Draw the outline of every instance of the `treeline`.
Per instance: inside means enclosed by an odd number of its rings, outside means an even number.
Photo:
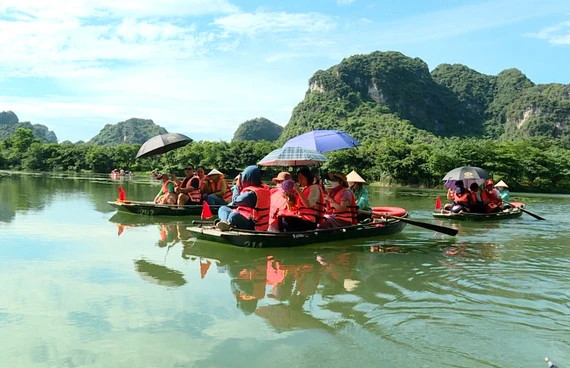
[[[354,169],[371,182],[379,182],[385,185],[415,186],[433,188],[443,185],[441,178],[453,168],[467,165],[483,167],[492,174],[495,180],[501,179],[507,182],[512,191],[570,193],[570,151],[555,145],[551,141],[542,139],[511,141],[499,141],[471,138],[451,138],[409,139],[393,137],[384,137],[354,149],[326,153],[330,161],[322,165],[322,171],[342,171],[346,173]],[[254,164],[278,146],[268,141],[194,142],[184,147],[160,156],[142,159],[134,159],[140,146],[135,143],[104,147],[90,144],[52,143],[40,143],[29,129],[18,129],[13,135],[0,143],[0,169],[35,171],[63,171],[107,173],[114,169],[126,169],[137,172],[149,172],[153,170],[182,174],[184,165],[190,163],[220,170],[228,175],[234,175],[249,164]],[[267,180],[282,168],[265,168]]]

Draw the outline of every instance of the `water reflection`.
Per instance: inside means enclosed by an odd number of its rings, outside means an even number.
[[[184,244],[193,239],[192,234],[186,229],[191,222],[190,218],[181,220],[181,217],[155,216],[146,216],[117,212],[108,220],[117,226],[117,236],[121,236],[125,230],[129,228],[149,226],[157,226],[159,237],[155,244],[160,247],[171,247],[180,242]]]
[[[165,266],[153,263],[144,259],[134,261],[136,271],[143,280],[159,285],[170,287],[178,287],[187,284],[182,272],[169,268]]]

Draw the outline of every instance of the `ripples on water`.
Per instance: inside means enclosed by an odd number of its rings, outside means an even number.
[[[549,219],[541,222],[529,216],[498,223],[452,223],[433,220],[430,211],[437,193],[430,191],[389,190],[373,196],[376,204],[408,207],[414,220],[459,228],[459,236],[451,237],[409,225],[401,233],[384,239],[348,244],[330,244],[294,249],[250,250],[197,241],[184,229],[190,224],[181,219],[126,217],[116,216],[105,202],[116,197],[118,185],[103,178],[47,181],[38,176],[42,186],[19,180],[17,187],[0,180],[4,193],[17,188],[18,196],[4,201],[13,207],[2,211],[0,249],[0,274],[6,282],[0,306],[0,326],[7,334],[0,339],[0,352],[10,366],[195,366],[344,367],[348,366],[489,367],[543,367],[546,354],[561,367],[570,365],[570,272],[568,266],[570,217],[564,212],[570,202],[570,196],[521,196],[530,210]],[[122,183],[131,199],[150,198],[159,187],[141,178],[141,183]]]

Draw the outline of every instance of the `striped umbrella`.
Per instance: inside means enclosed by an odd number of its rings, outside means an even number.
[[[302,147],[282,147],[271,152],[258,162],[259,165],[266,166],[298,166],[315,164],[328,161],[328,158],[318,152],[318,151]]]

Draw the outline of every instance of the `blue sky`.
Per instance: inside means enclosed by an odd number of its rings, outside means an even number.
[[[311,76],[319,69],[327,69],[349,56],[377,51],[395,51],[424,60],[431,70],[441,63],[459,63],[486,74],[495,75],[507,68],[518,68],[536,83],[570,83],[570,1],[555,0],[433,1],[343,0],[284,1],[218,0],[1,0],[0,12],[0,111],[14,110],[20,120],[45,125],[63,141],[89,140],[104,127],[133,117],[151,119],[171,132],[184,133],[196,140],[229,140],[240,123],[261,116],[283,126],[288,122],[294,107],[303,100]]]

